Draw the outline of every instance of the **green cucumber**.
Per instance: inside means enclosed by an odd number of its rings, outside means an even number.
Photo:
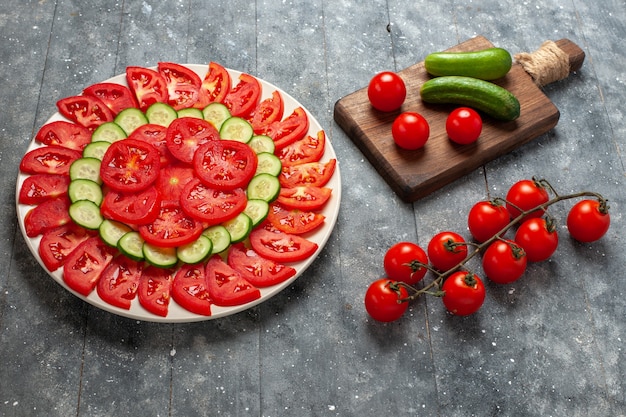
[[[278,176],[281,172],[282,168],[282,162],[275,154],[267,152],[262,152],[257,155],[258,162],[257,165],[257,169],[255,175],[266,173],[274,176]]]
[[[191,117],[195,118],[204,119],[204,116],[201,109],[196,108],[185,108],[178,111],[178,116],[179,118],[186,117]]]
[[[71,204],[68,211],[71,218],[75,223],[87,229],[96,230],[99,228],[104,219],[100,212],[100,208],[94,202],[87,200],[80,200]]]
[[[178,263],[177,249],[173,247],[159,247],[145,242],[143,245],[143,255],[146,261],[150,264],[157,267],[164,268],[170,268],[174,266]]]
[[[205,120],[209,122],[219,131],[224,121],[231,117],[231,114],[229,110],[224,104],[217,102],[213,102],[206,106],[202,111]]]
[[[83,200],[93,201],[98,207],[102,203],[103,197],[103,193],[100,184],[92,180],[79,178],[71,181],[68,187],[68,195],[72,203]]]
[[[224,226],[220,225],[216,225],[208,228],[203,231],[203,235],[207,237],[211,240],[212,244],[212,254],[216,254],[222,252],[228,248],[231,243],[231,239],[230,235],[228,231]]]
[[[438,104],[456,104],[474,108],[498,120],[509,121],[517,119],[520,115],[520,104],[517,98],[509,91],[491,82],[470,77],[456,76],[442,76],[430,80],[424,83],[419,91],[423,102]]]
[[[113,247],[117,247],[121,238],[133,230],[130,227],[120,222],[114,221],[115,220],[104,219],[99,228],[99,235],[102,240],[106,243]]]
[[[178,259],[183,262],[189,264],[194,264],[199,263],[206,259],[212,252],[212,242],[206,235],[200,235],[197,240],[182,246],[178,247],[176,251]]]
[[[178,116],[177,112],[173,107],[166,103],[160,102],[155,102],[147,108],[145,115],[149,123],[163,126],[168,127],[172,121],[179,117]]]
[[[96,128],[92,135],[91,142],[95,142],[104,141],[112,143],[113,142],[127,138],[126,132],[117,123],[113,122],[105,122]]]
[[[248,199],[246,207],[243,212],[252,220],[252,227],[256,227],[258,225],[267,218],[269,211],[269,204],[267,201],[258,199]]]
[[[226,140],[232,140],[244,143],[248,143],[252,139],[254,132],[251,124],[246,120],[240,117],[234,117],[234,116],[225,120],[222,124],[219,130],[220,138]]]
[[[437,52],[427,55],[424,61],[424,65],[427,72],[435,76],[466,76],[486,80],[493,80],[503,77],[508,73],[512,66],[512,58],[509,52],[504,49],[495,47],[484,49],[479,51],[461,52]]]
[[[253,177],[247,188],[247,199],[258,199],[263,200],[269,203],[273,201],[278,197],[281,188],[279,180],[276,176],[266,173],[262,173]]]
[[[118,113],[114,120],[114,122],[120,126],[124,131],[128,136],[138,127],[145,124],[148,124],[148,120],[145,114],[139,109],[131,107],[132,108],[127,108]]]
[[[83,158],[93,158],[97,159],[101,161],[103,157],[111,143],[107,141],[95,141],[87,144],[83,150]]]
[[[130,231],[123,235],[118,241],[117,246],[120,251],[125,255],[131,259],[138,261],[144,260],[143,247],[145,242],[138,231]]]
[[[222,226],[224,226],[230,235],[231,243],[237,243],[242,241],[246,239],[251,231],[253,223],[251,218],[246,214],[242,212],[238,214],[235,218],[222,223]]]
[[[101,185],[102,181],[100,175],[101,160],[97,158],[93,157],[83,157],[76,160],[70,165],[69,172],[70,179],[73,181],[79,179],[87,179],[95,182]]]
[[[247,144],[258,154],[265,152],[270,153],[275,153],[275,144],[272,138],[266,135],[255,135]]]

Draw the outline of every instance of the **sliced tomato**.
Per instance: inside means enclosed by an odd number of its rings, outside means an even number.
[[[138,127],[129,135],[128,139],[140,140],[148,143],[155,147],[159,151],[161,168],[173,162],[174,159],[167,147],[166,141],[167,127],[160,125],[147,123]]]
[[[168,201],[162,203],[158,216],[153,222],[139,226],[138,230],[143,239],[149,243],[161,247],[177,247],[191,242],[197,239],[203,231],[202,224],[186,214],[177,202],[173,201]]]
[[[102,241],[98,236],[94,236],[79,244],[67,257],[63,267],[63,280],[69,288],[84,296],[88,296],[94,289],[101,274],[112,260],[116,250]]]
[[[286,118],[279,121],[275,121],[267,126],[261,133],[270,137],[274,140],[276,148],[279,150],[284,147],[303,138],[307,133],[309,129],[309,121],[306,112],[302,107],[298,107]]]
[[[81,243],[88,239],[91,235],[83,228],[73,223],[68,223],[47,231],[43,234],[38,247],[38,253],[45,267],[51,272],[56,270],[64,264],[69,254]]]
[[[273,231],[263,227],[258,227],[251,232],[249,237],[252,248],[262,257],[278,262],[294,262],[303,260],[313,255],[319,246],[316,243],[299,236],[279,231]]]
[[[336,159],[332,159],[327,162],[315,162],[283,167],[281,174],[279,176],[281,186],[289,188],[300,186],[307,186],[322,187],[328,183],[334,172],[336,165]]]
[[[45,174],[36,174],[27,177],[21,185],[17,201],[21,204],[34,205],[39,204],[49,199],[61,197],[67,195],[70,179],[68,175]]]
[[[137,107],[135,97],[128,87],[120,84],[107,82],[102,82],[91,85],[83,90],[84,95],[95,97],[99,99],[115,114],[117,114],[127,108]]]
[[[199,93],[202,81],[199,76],[192,70],[182,65],[170,62],[158,62],[158,71],[166,81],[168,94],[168,104],[172,106],[176,111],[185,108],[193,107],[199,98]]]
[[[47,200],[31,209],[26,214],[24,220],[25,230],[28,237],[35,237],[59,226],[70,223],[71,219],[68,212],[70,204],[69,197],[63,197]]]
[[[160,155],[158,150],[153,146],[146,142],[133,139],[125,139],[119,141],[113,142],[108,148],[104,155],[101,163],[100,174],[103,182],[114,190],[122,192],[137,192],[147,188],[156,180],[159,174],[160,162]]]
[[[161,197],[155,186],[149,186],[149,187],[136,193],[127,193],[111,190],[105,193],[101,207],[101,211],[104,217],[131,225],[138,225],[152,223],[159,215],[161,203]]]
[[[176,270],[160,268],[152,266],[148,266],[142,271],[138,289],[138,299],[142,307],[151,313],[163,317],[167,316],[170,302],[172,284]]]
[[[229,72],[222,66],[214,62],[210,62],[207,74],[205,76],[200,89],[199,99],[194,106],[202,109],[212,102],[223,102],[231,87],[231,78]]]
[[[211,316],[211,306],[213,303],[207,286],[205,270],[204,264],[184,264],[178,271],[175,276],[171,292],[172,299],[182,307],[195,314],[207,316]]]
[[[258,106],[254,109],[249,117],[249,120],[255,133],[260,134],[272,123],[276,121],[280,121],[283,117],[284,109],[284,104],[281,93],[277,91],[273,91],[272,96],[261,101]]]
[[[243,243],[238,243],[231,246],[228,253],[227,263],[235,270],[240,273],[242,277],[256,287],[266,287],[278,284],[294,276],[297,272],[294,268],[262,257],[252,249],[246,248]]]
[[[320,161],[324,153],[326,140],[324,131],[321,129],[315,137],[308,135],[303,138],[292,143],[278,150],[276,154],[281,161],[283,166],[287,166]]]
[[[161,74],[154,70],[146,68],[134,66],[129,66],[126,70],[126,75],[127,83],[132,93],[134,94],[139,107],[144,112],[151,105],[157,102],[167,102],[168,97],[167,84],[165,80]]]
[[[253,76],[245,73],[242,73],[239,77],[239,83],[229,91],[224,100],[224,104],[228,107],[233,116],[247,118],[257,106],[261,97],[262,89],[260,82]]]
[[[35,137],[37,142],[47,145],[55,145],[80,151],[91,141],[91,131],[85,127],[77,124],[62,120],[58,120],[46,124],[40,128]]]
[[[206,266],[206,280],[208,289],[215,304],[221,306],[235,306],[245,304],[260,298],[260,290],[254,286],[232,268],[218,255],[214,255],[208,262]]]
[[[57,107],[61,115],[74,122],[91,130],[93,130],[103,123],[113,121],[115,115],[111,109],[101,100],[95,97],[82,95],[63,98],[57,102]]]
[[[128,310],[131,306],[131,302],[136,296],[140,279],[144,264],[130,259],[125,256],[116,256],[102,272],[96,286],[97,293],[103,301],[113,306]]]
[[[179,201],[184,188],[195,176],[193,168],[189,165],[181,163],[175,163],[162,168],[156,183],[156,188],[163,199]]]
[[[210,141],[200,146],[195,154],[193,161],[194,170],[198,177],[209,187],[221,190],[229,190],[244,187],[248,184],[256,172],[258,160],[254,151],[247,145],[241,142],[230,140],[220,140],[216,141]]]
[[[166,145],[173,156],[180,161],[190,164],[193,162],[194,155],[197,149],[204,143],[221,139],[219,133],[215,127],[209,122],[205,120],[191,117],[183,117],[174,120],[167,128],[166,141]]]
[[[305,186],[297,186],[289,188],[283,187],[281,188],[280,193],[277,199],[277,202],[288,208],[294,209],[315,211],[322,209],[330,198],[332,193],[332,189],[325,187],[320,187],[304,185]]]
[[[56,145],[51,145],[33,149],[25,154],[20,163],[20,170],[25,173],[32,174],[55,174],[68,175],[70,166],[74,161],[82,157],[81,152]]]
[[[296,209],[287,209],[280,204],[275,203],[271,204],[267,219],[276,229],[287,233],[299,235],[313,231],[325,223],[325,215],[311,211],[304,211]]]
[[[182,192],[180,202],[184,211],[189,215],[210,225],[218,224],[231,219],[235,217],[244,210],[247,204],[247,198],[243,189],[223,190],[217,190],[209,187],[202,183],[198,178],[193,178],[185,187]]]

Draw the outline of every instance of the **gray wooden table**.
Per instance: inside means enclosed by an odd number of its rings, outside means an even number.
[[[527,2],[486,0],[481,2],[376,0],[322,2],[241,1],[33,1],[5,0],[0,6],[0,67],[2,71],[0,138],[1,252],[5,260],[0,266],[0,416],[376,416],[626,416],[626,323],[624,234],[626,126],[624,122],[626,7],[624,0],[596,2],[544,0]],[[204,64],[210,61],[253,74],[282,88],[306,106],[322,124],[338,156],[343,181],[340,217],[328,244],[313,265],[288,289],[257,307],[224,319],[186,324],[157,324],[126,319],[100,310],[78,299],[53,281],[30,254],[15,218],[15,188],[18,164],[35,132],[55,110],[56,99],[79,93],[86,86],[124,72],[128,65],[152,66],[161,61]],[[545,39],[571,38],[588,55],[581,71],[544,89],[562,114],[557,128],[411,205],[398,198],[333,120],[333,105],[340,98],[366,85],[373,74],[384,69],[400,70],[422,60],[428,52],[445,49],[479,34],[512,51],[534,51]],[[382,258],[387,248],[401,239],[425,245],[436,231],[451,229],[466,233],[465,217],[472,204],[490,194],[503,195],[514,181],[535,176],[546,178],[564,194],[590,188],[610,199],[613,226],[597,244],[579,244],[567,237],[564,223],[567,204],[556,206],[562,238],[556,255],[549,261],[530,265],[525,278],[509,286],[488,285],[486,303],[478,314],[464,319],[447,315],[439,299],[425,298],[413,304],[405,317],[391,325],[369,321],[362,302],[366,285],[383,273]]]

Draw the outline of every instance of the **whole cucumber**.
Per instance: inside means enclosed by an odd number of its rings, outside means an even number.
[[[442,76],[430,80],[424,83],[419,91],[423,101],[428,103],[449,104],[456,104],[471,107],[499,120],[509,121],[517,119],[520,115],[520,104],[518,99],[509,91],[493,83],[472,77],[458,76]]]
[[[512,58],[509,52],[504,49],[495,47],[484,49],[479,51],[463,52],[438,52],[429,54],[425,59],[424,63],[426,71],[432,75],[437,76],[450,76],[454,75],[463,76],[467,76],[487,80],[493,80],[505,76],[511,68],[512,64]]]

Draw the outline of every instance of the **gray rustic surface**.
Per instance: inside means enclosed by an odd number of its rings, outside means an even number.
[[[0,67],[2,71],[0,135],[0,252],[5,260],[0,266],[0,416],[380,416],[626,416],[626,323],[624,234],[626,126],[624,122],[626,7],[624,0],[589,2],[486,0],[481,2],[381,0],[347,1],[204,1],[4,0],[0,6]],[[54,111],[56,99],[79,93],[83,87],[119,74],[129,65],[153,66],[160,61],[203,64],[212,61],[256,75],[284,89],[305,105],[323,125],[338,157],[343,180],[341,209],[335,230],[321,256],[294,285],[258,307],[224,319],[188,324],[156,324],[125,319],[97,309],[77,299],[54,282],[33,258],[16,223],[15,188],[18,164],[33,135]],[[372,74],[385,69],[400,70],[422,60],[428,52],[444,49],[479,34],[512,51],[533,51],[546,39],[570,38],[588,54],[581,71],[544,89],[562,113],[559,124],[551,132],[415,203],[402,203],[333,120],[334,102],[367,84]],[[490,194],[503,195],[512,182],[535,175],[549,179],[563,194],[589,188],[610,198],[613,226],[601,242],[580,245],[567,237],[564,222],[567,204],[558,205],[562,235],[559,251],[550,261],[531,265],[525,278],[507,287],[489,285],[484,309],[472,317],[458,318],[446,314],[438,298],[421,299],[400,322],[385,325],[368,320],[362,301],[366,285],[383,273],[381,262],[386,249],[400,239],[426,244],[435,232],[446,229],[466,231],[465,216],[472,204]]]

